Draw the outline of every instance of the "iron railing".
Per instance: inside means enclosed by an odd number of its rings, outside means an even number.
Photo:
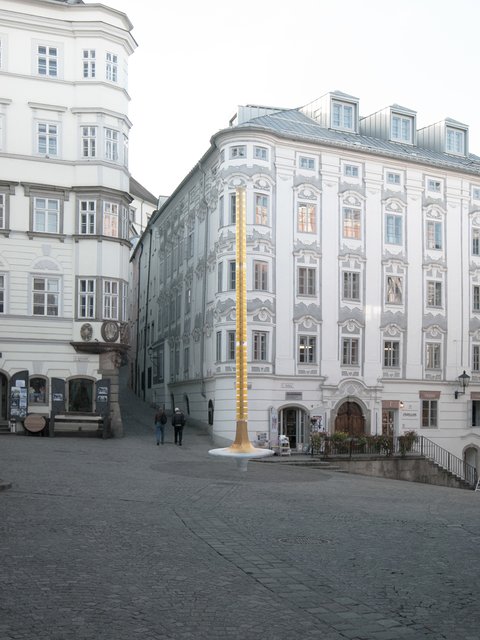
[[[314,435],[311,439],[308,451],[312,456],[317,455],[324,458],[335,457],[345,458],[360,457],[364,455],[392,457],[425,457],[467,483],[474,489],[476,485],[478,477],[476,468],[423,436],[415,435],[409,435],[396,437],[383,435],[379,436],[371,436],[349,437],[343,439],[333,436],[324,436],[320,437]]]

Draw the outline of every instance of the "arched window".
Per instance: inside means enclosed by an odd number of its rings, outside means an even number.
[[[68,383],[68,411],[73,412],[93,412],[93,390],[94,384],[92,380],[83,378],[70,379]]]
[[[213,425],[214,423],[214,408],[213,401],[211,400],[209,400],[208,407],[208,423],[209,425]]]
[[[41,376],[31,376],[29,379],[29,390],[28,399],[29,405],[44,405],[48,404],[48,378]]]

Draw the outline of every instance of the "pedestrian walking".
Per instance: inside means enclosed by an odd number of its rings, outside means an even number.
[[[172,417],[172,424],[174,428],[174,442],[180,446],[182,446],[183,429],[185,425],[185,417],[182,411],[177,407]]]
[[[156,441],[157,447],[161,441],[162,446],[164,443],[165,425],[167,422],[167,417],[164,408],[158,408],[154,418],[155,430]]]

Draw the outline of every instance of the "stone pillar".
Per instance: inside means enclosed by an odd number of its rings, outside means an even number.
[[[119,403],[119,369],[121,361],[121,354],[116,351],[110,351],[100,354],[100,364],[99,371],[103,378],[110,378],[110,426],[113,437],[124,437],[124,431],[121,413]]]

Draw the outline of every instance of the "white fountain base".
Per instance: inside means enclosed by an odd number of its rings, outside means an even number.
[[[240,471],[246,471],[249,459],[258,459],[274,455],[274,451],[269,449],[256,449],[252,451],[244,453],[234,451],[229,447],[225,448],[221,448],[209,450],[208,454],[215,456],[229,458],[235,460],[237,467]]]

